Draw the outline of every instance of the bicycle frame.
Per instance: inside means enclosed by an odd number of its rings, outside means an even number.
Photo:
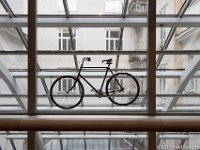
[[[83,64],[83,62],[79,70],[78,74],[76,78],[77,78],[78,81],[80,78],[84,80],[92,89],[91,91],[94,91],[98,94],[102,94],[103,92],[103,86],[105,83],[106,78],[108,74],[109,71],[113,76],[114,74],[113,72],[110,68],[110,64],[111,66],[110,62],[107,67],[84,67]],[[81,75],[81,71],[85,69],[105,69],[105,76],[104,74],[103,80],[101,84],[101,86],[99,90],[94,87],[85,77]],[[122,89],[123,89],[122,85],[119,83],[117,79],[115,79],[117,83],[121,88]],[[75,82],[73,86],[72,86],[73,88],[76,83],[77,82]],[[116,92],[114,91],[109,91],[112,92]]]

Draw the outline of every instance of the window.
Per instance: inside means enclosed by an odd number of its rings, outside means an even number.
[[[106,30],[106,50],[113,51],[114,50],[118,50],[119,46],[119,41],[120,31],[118,30]],[[123,50],[123,39],[122,41],[122,46],[121,46]]]
[[[71,11],[77,11],[77,0],[67,0],[69,9]],[[57,10],[64,10],[63,0],[57,0]]]
[[[191,78],[188,83],[186,90],[188,93],[196,93],[200,90],[198,90],[199,88],[199,84],[198,86],[199,82],[199,79],[197,78]],[[194,55],[189,55],[188,58],[188,65],[192,59],[193,59]]]
[[[188,92],[195,92],[196,93],[198,89],[198,79],[196,78],[191,78],[191,79],[188,84],[189,85],[189,89]]]
[[[59,29],[58,38],[58,50],[73,50],[72,45],[72,43],[70,37],[69,31],[66,29]],[[73,30],[73,39],[74,49],[76,49],[76,30]]]
[[[161,26],[160,31],[160,35],[161,43],[162,47],[166,38],[166,28]],[[164,7],[160,9],[159,13],[162,15],[166,14],[166,9],[167,5],[164,6]]]
[[[123,1],[121,0],[106,0],[105,7],[106,5],[105,10],[107,12],[121,13],[122,11]]]
[[[72,80],[73,79],[61,79],[63,80],[59,81],[58,86],[58,90],[59,92],[66,91],[67,91],[72,88],[73,84],[74,84]],[[77,92],[77,87],[76,86],[71,90],[75,92],[76,90]]]
[[[110,91],[120,89],[119,83],[122,87],[124,85],[123,80],[124,79],[118,79],[119,84],[115,81],[117,80],[111,80],[108,88],[110,89],[108,90],[112,90]],[[114,90],[114,88],[115,88],[115,89]]]
[[[162,94],[166,93],[167,88],[166,79],[167,78],[160,78],[160,93]],[[165,70],[167,65],[168,64],[163,64],[165,65],[161,65],[160,69],[161,69]]]

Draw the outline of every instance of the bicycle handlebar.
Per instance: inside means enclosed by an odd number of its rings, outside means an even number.
[[[109,59],[102,60],[102,63],[106,62],[106,64],[111,64],[112,63],[112,59],[111,58]]]
[[[85,61],[91,61],[91,57],[84,57],[83,59],[83,63]]]
[[[91,61],[91,57],[83,57],[82,61],[82,65],[83,65],[85,61],[89,61],[90,62]],[[106,62],[106,64],[112,64],[112,58],[108,59],[102,60],[102,63]]]

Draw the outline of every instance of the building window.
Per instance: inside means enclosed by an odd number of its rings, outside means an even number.
[[[166,28],[161,26],[160,29],[160,34],[161,46],[163,46],[165,41],[167,33],[166,35]],[[167,5],[165,5],[165,6],[161,8],[159,12],[160,14],[161,15],[165,15],[166,13],[166,9]]]
[[[120,30],[106,30],[106,50],[111,51],[118,50],[119,48],[119,42]],[[122,40],[122,44],[121,48],[123,49],[123,38]]]
[[[76,48],[76,30],[71,31],[73,32],[73,41],[72,43],[70,37],[69,30],[65,29],[59,29],[58,36],[58,50],[73,50],[72,44],[73,42],[74,47],[75,50]]]
[[[112,90],[110,91],[120,89],[119,83],[122,87],[124,84],[123,79],[118,79],[119,84],[115,81],[117,80],[111,80],[111,81],[108,88],[110,89],[108,90]]]
[[[196,78],[191,78],[188,84],[189,84],[189,88],[188,92],[192,93],[190,92],[192,92],[196,93],[198,90],[198,79]]]
[[[186,90],[188,93],[195,93],[199,92],[199,79],[197,78],[191,78],[189,82],[188,83]],[[192,60],[194,56],[195,55],[189,55],[188,58],[188,64],[189,64],[191,60],[192,62]]]
[[[167,87],[166,78],[160,78],[160,94],[165,94],[167,90]],[[165,64],[163,65],[161,65],[160,68],[161,69],[165,70],[167,65]]]
[[[77,11],[77,0],[67,0],[69,9],[69,11]],[[64,9],[63,0],[57,0],[57,10],[60,10],[64,11]]]
[[[123,0],[106,0],[105,3],[105,11],[107,12],[118,13],[122,13]]]
[[[58,86],[58,91],[60,92],[67,91],[71,89],[74,83],[73,83],[72,79],[63,79],[59,81]],[[76,86],[71,90],[75,92],[76,90],[77,92],[77,87]]]

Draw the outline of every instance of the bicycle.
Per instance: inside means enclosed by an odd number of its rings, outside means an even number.
[[[75,107],[79,105],[82,101],[85,94],[85,90],[83,85],[80,79],[84,80],[92,89],[91,92],[95,92],[96,96],[100,98],[102,97],[106,97],[113,103],[120,106],[126,106],[131,104],[138,98],[140,90],[140,87],[138,82],[136,78],[132,75],[128,73],[118,73],[114,74],[112,70],[111,71],[110,66],[112,63],[112,59],[101,60],[103,64],[105,61],[108,66],[106,67],[84,67],[84,62],[87,61],[91,61],[91,57],[84,57],[83,59],[79,70],[77,76],[62,76],[57,78],[52,84],[50,90],[50,96],[53,103],[58,107],[64,109],[70,109]],[[95,88],[85,77],[81,75],[81,71],[85,69],[105,69],[105,76],[104,74],[103,80],[101,84],[100,89]],[[106,81],[107,76],[109,71],[111,73],[111,77],[107,80],[106,87],[104,85]],[[103,87],[105,87],[105,91],[103,91]]]

